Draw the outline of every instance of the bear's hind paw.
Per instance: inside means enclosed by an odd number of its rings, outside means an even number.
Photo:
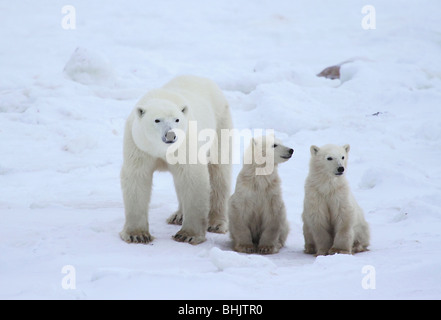
[[[227,226],[225,222],[220,222],[222,223],[217,223],[211,224],[209,225],[207,230],[208,232],[219,233],[224,234],[228,232],[228,230]]]
[[[182,225],[183,220],[183,216],[181,212],[177,211],[179,212],[177,212],[173,214],[167,219],[167,223],[170,224],[178,225]]]

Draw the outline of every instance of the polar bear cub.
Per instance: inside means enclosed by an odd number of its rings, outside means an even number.
[[[277,170],[278,164],[286,161],[291,158],[294,150],[283,145],[272,136],[265,136],[251,139],[251,143],[245,153],[243,168],[238,176],[235,191],[229,201],[229,228],[231,237],[233,241],[233,249],[238,252],[250,253],[269,254],[277,253],[284,245],[289,231],[285,206],[282,198],[281,183]]]
[[[359,206],[350,190],[348,182],[345,177],[350,146],[346,144],[345,146],[327,145],[320,148],[316,146],[311,146],[310,170],[305,185],[304,211],[302,215],[305,244],[305,253],[320,255],[325,255],[338,253],[349,254],[366,251],[369,244],[369,227]]]

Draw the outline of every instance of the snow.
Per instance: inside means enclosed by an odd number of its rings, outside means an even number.
[[[405,2],[395,0],[369,2],[376,8],[376,30],[364,30],[361,25],[364,1],[352,0],[285,1],[281,0],[150,1],[132,0],[113,2],[76,0],[69,2],[76,10],[76,29],[68,30],[62,28],[61,2],[25,0],[0,4],[0,64],[2,72],[0,89],[0,299],[7,299],[352,299],[441,299],[441,111],[441,26],[439,22],[440,2],[436,0]],[[279,167],[291,231],[284,249],[272,256],[244,255],[231,251],[230,236],[208,233],[206,243],[195,246],[174,242],[171,237],[180,227],[165,224],[166,218],[178,208],[172,178],[168,173],[156,173],[150,212],[150,227],[155,240],[149,245],[130,245],[121,241],[118,234],[125,222],[118,174],[122,163],[122,138],[125,119],[142,94],[179,74],[194,74],[211,78],[220,85],[231,105],[235,127],[239,129],[274,129],[278,137],[295,149],[293,159]],[[364,210],[372,235],[370,251],[352,256],[340,255],[316,257],[304,254],[301,216],[310,145],[322,145],[327,143],[351,144],[348,176],[353,192]],[[315,77],[322,69],[351,59],[355,61],[341,65],[341,81]],[[73,276],[64,266],[73,266],[75,290],[62,285],[66,277]],[[235,180],[241,166],[236,164],[233,176]]]

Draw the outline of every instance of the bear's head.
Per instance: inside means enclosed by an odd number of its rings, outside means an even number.
[[[339,177],[343,175],[347,167],[348,155],[350,148],[349,144],[342,146],[329,144],[320,148],[314,145],[310,149],[312,157],[311,158],[311,169],[318,173],[323,175],[327,175],[331,177]]]
[[[188,119],[187,120],[188,111],[188,106],[184,105],[177,105],[176,103],[162,99],[150,99],[136,105],[134,111],[134,118],[132,126],[132,135],[135,143],[139,149],[153,156],[164,158],[170,145],[175,143],[184,137],[179,135],[187,131]]]
[[[293,149],[283,145],[281,141],[275,138],[274,135],[267,135],[252,138],[249,146],[245,153],[244,164],[252,164],[257,166],[256,171],[256,175],[267,175],[272,173],[275,165],[285,162],[291,158],[294,151]]]

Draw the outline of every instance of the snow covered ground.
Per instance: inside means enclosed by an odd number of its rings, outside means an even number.
[[[441,299],[441,85],[441,2],[437,0],[404,1],[314,0],[224,0],[152,1],[130,0],[115,2],[75,0],[69,2],[75,9],[75,30],[66,29],[71,23],[62,12],[63,2],[44,0],[19,0],[0,3],[0,248],[0,299],[7,299],[307,299]],[[124,122],[138,98],[147,90],[158,87],[177,74],[194,74],[209,77],[222,87],[231,105],[235,127],[241,129],[275,129],[279,138],[295,149],[294,158],[280,167],[291,232],[285,248],[278,254],[270,256],[245,255],[231,252],[229,236],[208,233],[206,243],[196,246],[175,242],[170,238],[180,227],[165,224],[165,219],[178,207],[171,176],[165,173],[156,174],[150,212],[151,232],[157,238],[150,245],[129,245],[120,240],[118,233],[125,222],[119,182]],[[304,181],[308,172],[309,146],[327,144],[351,144],[348,179],[371,227],[371,251],[352,256],[340,255],[315,258],[304,253],[301,217]],[[342,67],[341,81],[315,77],[323,68],[355,57],[359,59]],[[368,4],[376,8],[376,30],[364,30],[362,8]],[[241,166],[234,165],[234,180]]]

